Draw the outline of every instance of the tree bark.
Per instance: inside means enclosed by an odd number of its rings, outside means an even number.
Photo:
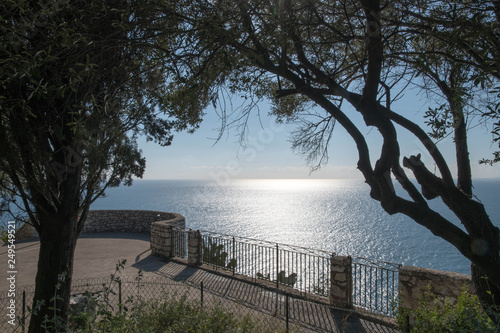
[[[453,68],[450,72],[448,82],[449,80],[449,84],[439,79],[438,74],[432,75],[437,85],[446,98],[450,107],[450,110],[453,117],[454,137],[457,165],[457,187],[470,196],[472,196],[472,174],[470,165],[469,152],[467,140],[467,129],[464,112],[464,104],[462,99],[462,95],[460,91],[460,81],[456,77],[458,68]]]
[[[39,201],[35,203],[37,221],[37,229],[40,239],[40,246],[37,273],[35,281],[35,292],[32,305],[33,310],[28,333],[40,332],[41,328],[48,332],[58,332],[65,331],[68,316],[73,270],[74,253],[79,235],[82,229],[83,220],[79,218],[82,209],[80,205],[81,196],[79,190],[81,183],[81,165],[75,165],[74,169],[68,168],[58,176],[50,177],[49,182],[53,184],[52,188],[59,188],[59,196],[51,206],[48,202]],[[67,161],[67,157],[63,154],[55,154],[61,163]],[[84,206],[82,215],[86,215],[88,208]]]
[[[456,119],[457,124],[455,126],[455,142],[456,150],[457,170],[458,168],[457,177],[457,187],[465,193],[470,196],[472,196],[472,173],[470,164],[468,144],[467,141],[467,131],[463,113],[463,110],[460,115],[456,116],[457,120]]]
[[[500,306],[500,298],[497,296],[500,295],[500,290],[483,272],[478,266],[471,262],[471,277],[472,283],[476,291],[476,294],[487,313],[493,321],[495,321],[500,325],[499,319],[494,315],[495,309],[497,313]]]
[[[42,227],[40,235],[40,248],[37,273],[36,278],[36,286],[33,301],[33,312],[30,323],[29,329],[29,333],[33,333],[40,332],[41,328],[45,329],[50,332],[59,332],[64,330],[64,327],[58,327],[57,321],[61,319],[60,324],[65,325],[68,313],[73,269],[73,261],[78,235],[75,231],[78,223],[78,216],[47,216],[39,216]]]

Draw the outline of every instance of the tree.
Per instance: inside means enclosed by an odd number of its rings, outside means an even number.
[[[5,225],[9,221],[13,219],[18,223],[21,218],[16,214],[17,210],[12,209],[12,206],[15,205],[15,199],[14,195],[15,191],[10,183],[8,177],[4,173],[0,172],[0,224]]]
[[[463,124],[472,122],[461,119],[481,116],[483,121],[492,123],[493,142],[498,141],[498,81],[500,77],[499,46],[500,40],[499,31],[500,17],[498,2],[481,0],[472,2],[453,2],[427,1],[425,7],[410,1],[401,1],[398,7],[404,18],[399,24],[401,34],[408,36],[412,42],[403,44],[404,48],[392,55],[411,65],[417,72],[416,74],[427,78],[432,82],[423,87],[429,90],[436,89],[441,93],[448,107],[442,104],[439,112],[432,110],[428,114],[429,122],[432,126],[433,134],[439,131],[441,135],[446,133],[446,124],[455,127],[455,136],[466,135]],[[495,163],[496,158],[489,160],[483,159],[481,163]],[[465,150],[457,148],[457,152]],[[451,121],[446,122],[445,117]],[[499,154],[495,151],[494,156]]]
[[[440,95],[439,107],[428,111],[425,116],[432,130],[430,134],[434,139],[441,139],[451,130],[454,139],[457,169],[456,182],[458,189],[472,197],[473,189],[467,134],[467,127],[474,124],[474,118],[492,127],[493,142],[498,141],[498,95],[496,91],[500,75],[500,62],[498,62],[498,45],[500,45],[500,20],[499,3],[494,1],[454,2],[427,1],[425,6],[417,5],[413,2],[401,1],[398,7],[404,18],[397,22],[391,22],[399,26],[398,36],[407,36],[408,40],[400,50],[393,48],[388,57],[394,57],[414,71],[413,75],[420,77],[425,83],[422,87],[427,93],[436,92]],[[490,281],[483,279],[484,273],[473,263],[471,270],[476,289],[483,302],[490,297]],[[470,223],[461,221],[469,234],[481,239],[475,229],[482,225],[474,223],[474,228]],[[498,152],[494,152],[494,159],[484,159],[479,162],[493,164],[498,160]],[[498,240],[488,239],[487,244],[498,242]],[[499,288],[493,288],[495,294],[499,294]],[[493,238],[495,233],[492,228]]]
[[[403,56],[404,62],[418,69],[418,73],[428,77],[439,91],[444,95],[448,105],[456,105],[459,99],[468,109],[475,109],[474,112],[468,112],[465,116],[479,115],[492,126],[493,142],[499,142],[499,123],[500,116],[498,98],[498,82],[500,78],[499,47],[499,2],[482,0],[473,2],[439,1],[427,1],[423,4],[410,1],[398,1],[399,13],[404,13],[404,19],[398,23],[403,29],[399,32],[411,39],[413,44],[403,43],[405,49],[393,56]],[[445,133],[444,117],[453,118],[451,110],[441,105],[440,110],[445,112],[434,110],[428,114],[433,129]],[[492,159],[482,159],[480,163],[494,164],[499,161],[500,152],[494,151]],[[455,90],[460,97],[450,102],[450,94]],[[449,124],[455,125],[455,118]],[[436,68],[442,72],[436,74]],[[456,84],[462,85],[461,90]],[[473,106],[479,102],[480,106]],[[452,66],[454,71],[449,71]]]
[[[44,325],[48,331],[58,331],[57,323],[53,319],[54,310],[61,319],[66,317],[69,304],[75,246],[88,214],[90,205],[109,187],[132,184],[132,177],[142,177],[145,167],[145,161],[135,141],[140,134],[165,146],[171,143],[173,130],[194,130],[201,118],[199,114],[184,114],[171,107],[168,97],[168,66],[162,55],[166,51],[167,32],[159,33],[155,26],[160,23],[165,30],[171,18],[157,15],[156,2],[119,0],[99,1],[78,0],[40,1],[7,0],[2,3],[0,15],[0,64],[0,173],[8,178],[4,190],[13,191],[22,201],[22,206],[40,237],[40,250],[32,315],[29,332],[38,332]]]
[[[191,42],[176,59],[185,59],[196,56],[196,65],[181,68],[189,68],[182,77],[183,82],[202,83],[203,75],[219,68],[219,86],[229,87],[229,92],[266,97],[274,103],[273,112],[282,121],[303,119],[303,125],[295,133],[294,148],[312,160],[326,161],[332,130],[340,124],[355,142],[358,152],[358,167],[370,189],[370,195],[390,214],[402,213],[453,245],[472,263],[473,279],[483,301],[489,305],[495,302],[488,291],[500,296],[499,230],[491,221],[482,204],[474,199],[467,143],[467,114],[471,99],[466,90],[472,80],[476,97],[483,96],[492,83],[498,83],[496,44],[474,37],[475,29],[469,21],[481,26],[491,40],[498,38],[498,1],[482,1],[477,7],[468,2],[447,1],[305,0],[262,1],[258,0],[221,1],[186,1],[169,8],[183,19],[177,33]],[[454,117],[438,125],[439,117],[427,114],[432,130],[446,130],[452,126],[457,152],[458,179],[456,183],[448,163],[432,139],[421,126],[391,108],[393,103],[409,85],[416,82],[429,89],[436,85],[442,92],[441,105]],[[437,168],[437,173],[430,172],[419,155],[404,157],[398,138],[398,130],[406,131],[419,140]],[[378,159],[372,163],[370,147],[359,123],[353,119],[362,116],[365,126],[379,130],[381,142]],[[464,229],[454,224],[429,207],[428,201],[440,198],[461,223]],[[447,7],[454,9],[441,25],[434,22]],[[312,107],[322,111],[317,118],[307,117]],[[418,183],[417,187],[409,178],[404,168],[412,172]],[[403,192],[396,192],[394,180],[401,185]],[[480,49],[482,56],[476,57],[476,49]],[[446,114],[436,108],[435,114]],[[424,62],[423,55],[430,55]],[[456,35],[463,29],[464,35]]]

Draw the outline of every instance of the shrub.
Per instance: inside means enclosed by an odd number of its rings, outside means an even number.
[[[253,332],[254,324],[248,315],[240,319],[235,316],[235,315],[219,306],[204,308],[197,302],[188,301],[186,295],[178,299],[172,298],[168,298],[161,300],[140,300],[130,309],[130,313],[126,317],[118,316],[111,318],[107,332],[202,332]]]
[[[0,244],[4,243],[4,244],[8,242],[9,240],[9,233],[7,225],[3,224],[1,225],[0,226]],[[25,222],[23,221],[16,221],[15,224],[15,231],[16,233],[24,226]]]
[[[500,332],[500,327],[491,320],[483,309],[476,295],[469,293],[465,285],[456,302],[449,298],[445,298],[441,297],[433,298],[430,283],[419,300],[419,307],[414,311],[410,311],[400,308],[395,311],[397,318],[397,322],[400,327],[401,331],[406,332],[418,333],[423,332],[429,333],[454,332]],[[414,321],[410,328],[409,316],[414,316]]]
[[[208,264],[212,264],[224,268],[231,270],[236,268],[237,264],[236,259],[229,259],[228,254],[224,249],[224,245],[220,245],[213,243],[211,239],[208,239],[208,241],[203,241],[203,263]]]
[[[86,292],[77,296],[68,319],[60,317],[58,309],[53,307],[53,316],[46,319],[42,328],[42,332],[48,332],[47,326],[55,327],[58,332],[75,333],[106,332],[124,333],[141,332],[191,332],[204,333],[215,332],[219,333],[232,332],[282,332],[278,329],[274,329],[266,324],[254,321],[250,315],[239,316],[230,311],[219,304],[212,306],[204,306],[198,299],[188,300],[189,293],[182,296],[175,294],[169,294],[163,291],[160,298],[151,298],[140,296],[130,297],[122,304],[117,304],[111,298],[115,293],[111,285],[121,280],[117,275],[124,267],[126,261],[122,260],[116,266],[116,270],[107,284],[103,284],[101,291],[93,293]],[[141,270],[136,279],[139,285],[143,277]],[[60,297],[56,294],[51,302]],[[30,312],[35,312],[37,307],[35,306]]]

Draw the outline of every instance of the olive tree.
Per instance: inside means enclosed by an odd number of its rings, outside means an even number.
[[[473,280],[483,301],[491,305],[496,299],[490,294],[500,295],[499,229],[495,226],[480,202],[474,198],[467,143],[468,112],[482,112],[469,107],[488,92],[489,87],[498,83],[497,61],[498,15],[498,2],[483,1],[476,6],[455,1],[305,0],[261,1],[255,0],[186,0],[176,2],[166,9],[182,18],[177,31],[180,44],[185,43],[181,53],[175,53],[175,59],[198,59],[190,63],[177,62],[176,66],[186,69],[181,82],[189,82],[185,91],[202,85],[204,73],[218,72],[218,85],[240,95],[250,94],[269,99],[273,104],[272,112],[281,121],[302,120],[302,125],[294,132],[293,148],[319,164],[327,160],[332,131],[338,126],[343,127],[355,143],[358,154],[357,166],[369,187],[371,197],[379,202],[388,214],[404,214],[454,246],[472,263]],[[430,128],[425,128],[394,108],[394,101],[414,83],[428,90],[441,90],[437,98],[443,107],[426,114]],[[398,138],[400,130],[409,133],[416,139],[437,169],[433,173],[419,155],[411,155],[404,152]],[[450,167],[455,161],[447,161],[435,143],[444,130],[453,132],[456,150],[457,175],[453,174]],[[462,225],[458,225],[431,208],[428,201],[441,199]],[[493,33],[495,43],[489,43],[473,35],[472,18],[474,23]],[[368,142],[365,128],[376,128],[380,137],[380,145],[373,148],[377,141]],[[446,108],[452,118],[439,125],[437,114]],[[449,14],[440,26],[436,20],[446,9]],[[498,103],[498,97],[490,94],[491,102],[484,104],[486,108]],[[483,56],[476,58],[475,48],[481,49]],[[316,118],[310,118],[311,109],[317,110]],[[416,178],[417,185],[409,178],[408,171]],[[394,182],[400,183],[402,189],[397,191]],[[361,117],[362,124],[354,120]]]
[[[0,9],[0,172],[5,178],[5,190],[22,202],[21,206],[40,237],[40,248],[32,315],[29,332],[39,332],[42,327],[51,332],[64,329],[57,320],[66,318],[69,304],[75,246],[87,218],[90,205],[109,187],[131,184],[133,177],[141,177],[145,169],[145,160],[137,146],[137,137],[142,134],[162,145],[170,145],[173,131],[196,128],[200,115],[178,113],[169,100],[168,66],[162,55],[166,50],[169,22],[175,22],[174,18],[161,15],[155,7],[159,2],[118,0],[100,1],[78,0],[39,1],[5,0]],[[154,26],[161,23],[163,30],[160,34]]]

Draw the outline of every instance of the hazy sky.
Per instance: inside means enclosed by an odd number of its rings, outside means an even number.
[[[225,132],[222,138],[216,143],[214,139],[218,136],[221,123],[213,109],[209,109],[201,126],[194,134],[176,133],[172,145],[168,147],[162,147],[150,142],[140,141],[139,146],[148,161],[144,179],[211,179],[221,182],[226,182],[232,179],[251,178],[345,178],[350,179],[361,178],[360,172],[356,169],[357,151],[352,140],[340,126],[336,127],[329,148],[329,160],[327,166],[311,174],[304,157],[296,154],[291,150],[290,133],[297,125],[278,125],[268,114],[269,109],[266,103],[261,103],[259,112],[251,113],[245,149],[240,143],[238,131],[234,129]],[[495,146],[491,144],[490,130],[479,125],[470,132],[470,154],[474,178],[500,178],[500,165],[492,167],[479,165],[477,161],[484,157],[490,158]],[[393,109],[408,116],[413,120],[421,124],[427,107],[421,97],[411,96],[405,98],[394,105]],[[398,127],[398,136],[405,155],[421,153],[424,161],[430,161],[428,155],[421,144],[402,129]],[[360,130],[368,136],[373,164],[379,152],[380,135],[376,129],[370,129],[363,125]],[[455,171],[455,165],[452,135],[437,144],[449,162],[451,168]],[[355,119],[358,124],[363,123],[357,114],[351,111],[349,115]],[[434,164],[427,164],[428,168],[433,170]]]

